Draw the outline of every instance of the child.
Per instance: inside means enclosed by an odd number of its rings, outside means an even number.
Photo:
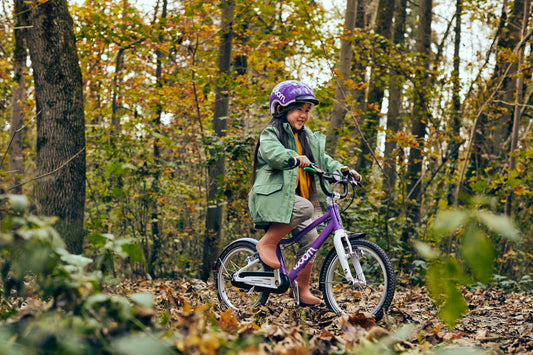
[[[305,127],[311,108],[319,103],[310,87],[299,81],[290,80],[279,83],[273,90],[270,97],[270,110],[272,118],[267,127],[262,131],[254,156],[253,185],[249,195],[249,206],[252,218],[257,228],[263,228],[267,231],[257,244],[257,250],[262,261],[274,270],[281,266],[276,254],[276,247],[280,240],[291,231],[297,232],[302,230],[312,222],[315,209],[318,214],[327,210],[326,197],[322,190],[317,188],[312,174],[302,171],[313,162],[324,171],[330,172],[339,171],[344,166],[325,153],[325,135],[315,132]],[[309,281],[313,264],[312,259],[296,278],[299,288],[300,303],[306,306],[319,304],[320,300],[312,295],[309,289]],[[302,257],[312,243],[319,236],[315,228],[300,240],[296,260]],[[356,179],[360,179],[359,173],[352,171]]]

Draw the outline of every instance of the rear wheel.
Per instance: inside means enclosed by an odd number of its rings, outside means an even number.
[[[259,304],[265,304],[269,296],[269,292],[255,292],[248,288],[237,287],[232,284],[232,278],[234,273],[250,263],[256,253],[255,243],[248,240],[239,240],[230,244],[222,253],[217,261],[215,271],[215,283],[218,297],[220,301],[225,308],[231,308],[236,311],[243,312],[250,310]],[[265,271],[261,263],[257,263],[251,268],[246,271]]]
[[[345,278],[345,274],[340,265],[338,256],[335,249],[331,250],[324,262],[320,276],[320,288],[327,306],[338,314],[353,314],[357,312],[365,312],[372,313],[377,320],[381,319],[385,311],[390,305],[393,298],[395,286],[395,278],[393,269],[390,261],[383,250],[376,244],[369,240],[350,240],[353,251],[358,255],[358,259],[366,281],[366,285],[358,284],[350,285]],[[356,280],[360,280],[360,275],[357,274],[353,261],[349,258],[348,262],[352,274]]]

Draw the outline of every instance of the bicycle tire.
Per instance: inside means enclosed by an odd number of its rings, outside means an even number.
[[[357,312],[367,312],[374,315],[376,321],[380,320],[392,302],[395,290],[395,275],[391,262],[383,250],[376,244],[370,241],[362,239],[351,239],[350,243],[354,252],[361,253],[360,262],[363,269],[367,284],[366,286],[348,284],[343,271],[339,263],[339,258],[334,247],[328,254],[322,266],[319,283],[326,305],[337,314],[353,314]],[[352,274],[356,279],[356,273],[351,259],[348,259]]]
[[[247,240],[236,240],[228,245],[221,254],[217,261],[215,268],[215,285],[218,298],[223,308],[231,308],[236,311],[242,313],[250,310],[260,304],[264,305],[268,298],[269,292],[253,292],[249,293],[249,289],[239,288],[231,284],[232,274],[248,264],[247,258],[257,253],[255,245],[257,241]],[[254,269],[248,271],[264,271],[263,266],[259,262]]]

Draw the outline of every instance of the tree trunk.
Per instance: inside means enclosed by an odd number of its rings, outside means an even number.
[[[82,87],[82,77],[77,54],[73,25],[66,0],[50,0],[46,2],[16,0],[19,5],[28,9],[26,26],[30,27],[25,34],[32,64],[35,91],[37,122],[36,169],[38,177],[34,190],[38,212],[43,215],[57,216],[56,228],[65,240],[68,250],[74,253],[82,253],[84,234],[83,226],[84,216],[86,172],[84,105]]]
[[[225,173],[225,161],[223,152],[213,152],[208,164],[208,182],[207,203],[206,226],[203,250],[203,258],[201,278],[206,281],[210,275],[218,254],[219,245],[221,238],[221,225],[223,213],[223,206],[218,199],[218,192]],[[233,25],[234,10],[235,6],[234,0],[223,0],[222,4],[221,27],[219,49],[217,61],[218,71],[218,80],[215,90],[215,98],[213,124],[213,129],[216,137],[222,137],[226,135],[227,122],[229,107],[229,96],[228,92],[229,86],[227,80],[231,77],[230,66],[232,57]]]
[[[362,126],[363,133],[366,139],[363,139],[360,146],[361,152],[358,159],[358,168],[363,171],[372,164],[374,153],[377,147],[377,136],[380,114],[386,85],[387,75],[384,68],[373,66],[369,84],[367,99],[366,118]],[[390,40],[392,34],[390,25],[393,21],[394,7],[395,1],[387,0],[379,0],[374,29],[376,33]]]
[[[23,10],[20,3],[16,1],[15,10],[16,26],[14,32],[14,49],[13,68],[14,76],[13,78],[14,86],[12,98],[10,132],[9,161],[9,171],[12,177],[10,180],[11,192],[17,194],[22,194],[22,186],[20,186],[20,177],[24,172],[23,141],[23,105],[26,93],[26,83],[25,79],[27,52],[23,34],[21,28],[23,24],[23,19],[20,14]]]
[[[519,49],[519,53],[517,67],[517,75],[516,86],[515,101],[513,121],[512,126],[511,143],[509,151],[509,173],[511,174],[516,167],[516,160],[515,151],[517,147],[521,118],[523,98],[524,74],[522,68],[524,63],[525,47],[524,45]],[[524,0],[524,8],[521,34],[520,39],[524,38],[527,34],[528,30],[528,26],[530,6],[530,0]],[[511,217],[512,198],[514,193],[510,192],[505,204],[505,214]]]
[[[117,53],[115,64],[115,71],[113,81],[112,107],[111,121],[112,123],[113,131],[116,135],[120,132],[121,128],[121,123],[119,113],[120,104],[118,103],[120,94],[120,84],[119,82],[125,48],[120,48]]]
[[[243,46],[248,44],[251,35],[254,30],[249,21],[243,21],[237,24],[236,24],[233,30],[235,39],[234,38],[235,43]],[[240,52],[235,54],[233,60],[233,65],[234,73],[233,78],[236,79],[240,76],[246,75],[248,68],[248,54],[242,48]],[[240,7],[235,10],[234,16],[245,18],[249,18],[253,17],[255,12],[248,6],[248,3],[242,3]]]
[[[461,105],[460,92],[461,88],[460,79],[460,55],[461,33],[461,23],[463,7],[463,0],[457,0],[456,5],[455,18],[456,20],[454,32],[455,33],[454,46],[453,71],[452,74],[452,105],[451,130],[450,140],[448,150],[445,159],[449,162],[448,167],[451,176],[455,176],[455,171],[458,163],[459,155],[459,150],[461,143],[460,131],[461,125]],[[456,204],[455,193],[456,189],[456,185],[453,181],[447,191],[447,197],[448,205],[452,206]]]
[[[418,141],[418,147],[410,147],[407,171],[406,182],[407,194],[405,198],[406,208],[406,220],[405,227],[402,232],[401,240],[406,251],[404,256],[410,261],[413,256],[413,249],[410,243],[410,238],[417,238],[417,228],[414,227],[420,222],[422,184],[423,156],[422,152],[425,147],[425,141],[427,122],[429,117],[427,95],[429,79],[429,66],[431,54],[431,32],[432,10],[432,0],[421,0],[419,10],[419,23],[416,47],[417,51],[421,57],[423,67],[420,69],[420,77],[415,81],[419,83],[415,89],[415,101],[413,107],[412,133]],[[406,265],[410,265],[409,261]]]
[[[398,215],[397,210],[397,195],[396,191],[397,171],[397,147],[395,135],[400,129],[401,125],[400,112],[402,101],[402,88],[404,80],[399,72],[393,67],[391,69],[389,83],[389,100],[387,116],[387,122],[386,139],[384,151],[384,159],[383,184],[386,194],[384,204],[384,212],[385,234],[387,242],[390,243],[388,223],[390,219],[390,215]],[[392,39],[394,43],[399,47],[404,48],[405,42],[405,32],[406,20],[407,0],[399,0],[396,11]]]
[[[420,55],[423,63],[423,67],[421,71],[421,77],[417,80],[420,84],[415,88],[416,92],[415,102],[413,108],[413,112],[412,133],[418,141],[418,147],[410,149],[407,177],[407,189],[408,197],[415,201],[419,199],[421,194],[423,158],[422,152],[424,148],[427,124],[429,112],[427,95],[429,78],[428,72],[431,54],[431,33],[432,11],[432,0],[422,0],[420,4],[420,11],[417,44],[417,51]],[[414,221],[418,221],[418,213],[410,217],[415,217]]]
[[[158,197],[160,193],[160,177],[159,168],[161,161],[161,155],[159,147],[160,143],[159,138],[155,137],[153,145],[153,153],[155,169],[154,178],[152,185],[151,206],[151,235],[153,242],[148,265],[148,271],[150,275],[155,276],[155,268],[159,263],[158,258],[161,248],[161,241],[159,215],[158,202]],[[163,85],[162,80],[162,60],[163,54],[161,50],[157,48],[156,55],[157,60],[156,67],[156,86],[159,97]],[[154,131],[157,135],[161,133],[161,118],[163,110],[161,99],[156,104],[155,114],[153,119]],[[159,41],[159,45],[163,45],[164,39],[163,32],[166,21],[167,13],[167,0],[163,0],[162,11],[160,18],[160,33],[158,37]]]
[[[484,170],[488,167],[498,170],[507,162],[507,154],[510,144],[509,138],[511,134],[514,108],[514,101],[516,86],[516,76],[518,69],[516,60],[511,64],[507,52],[512,52],[520,41],[525,0],[517,0],[513,2],[511,13],[507,17],[506,0],[502,14],[502,29],[497,45],[500,55],[496,56],[496,64],[492,80],[498,83],[507,72],[498,94],[495,98],[492,109],[497,114],[480,116],[479,126],[476,132],[472,157],[475,164],[471,164],[469,175],[484,174]]]
[[[336,78],[336,85],[335,100],[333,108],[331,120],[327,134],[327,151],[331,156],[335,153],[338,140],[338,133],[342,128],[344,124],[344,120],[345,116],[348,111],[348,106],[347,106],[349,89],[345,84],[345,81],[350,79],[350,73],[352,57],[352,46],[350,42],[350,38],[353,34],[355,27],[357,0],[347,0],[344,28],[344,32],[341,38],[341,47],[339,59],[339,69],[340,77]]]
[[[396,170],[396,154],[394,153],[396,148],[396,142],[392,137],[400,128],[400,115],[403,79],[399,76],[400,74],[393,67],[391,70],[389,84],[389,100],[387,116],[387,138],[385,143],[384,160],[385,158],[384,171],[384,185],[390,189],[389,199],[392,195],[396,182],[397,171]],[[393,43],[403,48],[405,41],[405,32],[406,20],[407,0],[399,0],[394,23],[393,34]]]

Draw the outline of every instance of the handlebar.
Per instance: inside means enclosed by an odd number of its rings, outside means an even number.
[[[325,181],[331,184],[339,184],[343,185],[343,193],[338,197],[342,199],[347,196],[348,192],[348,187],[349,183],[352,187],[361,186],[361,182],[356,180],[354,176],[347,167],[341,169],[342,176],[334,173],[328,173],[322,170],[316,165],[313,163],[308,167],[306,167],[302,170],[310,172],[318,176],[320,181],[320,185],[323,191],[327,196],[331,197],[335,197],[335,193],[330,191],[326,186]],[[299,166],[299,161],[293,157],[288,159],[289,166],[294,167]]]

